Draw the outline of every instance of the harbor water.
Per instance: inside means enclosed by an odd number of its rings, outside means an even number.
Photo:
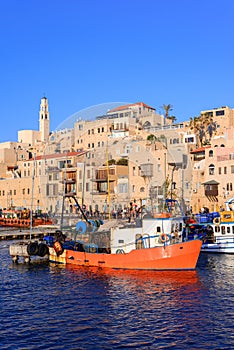
[[[211,255],[201,254],[196,271],[179,271],[161,272],[106,270],[57,266],[53,264],[33,262],[29,265],[21,263],[13,264],[9,255],[9,246],[12,241],[0,241],[0,271],[1,277],[0,298],[1,304],[0,349],[24,350],[43,349],[148,349],[220,349],[234,349],[234,311],[232,307],[234,284],[234,257],[230,255]]]

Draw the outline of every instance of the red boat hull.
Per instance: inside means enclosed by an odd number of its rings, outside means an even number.
[[[30,228],[31,223],[30,220],[31,219],[9,219],[1,218],[0,221],[0,226],[6,227],[19,228]],[[38,218],[39,219],[33,219],[32,226],[35,227],[42,225],[51,225],[53,224],[52,220],[48,219],[46,220]]]
[[[50,248],[50,260],[56,262],[79,266],[86,266],[118,269],[151,270],[191,270],[196,268],[198,258],[200,253],[202,242],[199,240],[185,242],[152,248],[134,250],[129,253],[119,254],[89,253],[70,250],[64,250],[63,254],[57,256],[54,248]]]

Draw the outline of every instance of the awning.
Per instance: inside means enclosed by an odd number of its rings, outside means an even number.
[[[210,180],[201,184],[205,185],[219,185],[220,183],[215,180]]]

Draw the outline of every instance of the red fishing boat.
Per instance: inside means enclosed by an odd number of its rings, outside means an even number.
[[[26,209],[16,208],[6,209],[0,211],[0,226],[6,227],[19,228],[27,228],[34,227],[42,225],[52,225],[53,223],[51,218],[46,214],[40,212],[36,212],[31,214],[30,210]]]
[[[157,218],[149,217],[142,220],[141,224],[135,225],[116,225],[108,230],[98,227],[98,223],[81,221],[77,223],[76,230],[71,233],[70,237],[65,237],[61,231],[57,231],[56,237],[46,237],[49,247],[49,257],[50,261],[67,265],[86,266],[104,268],[144,270],[194,270],[196,267],[202,244],[200,240],[182,242],[182,218],[168,217]],[[174,233],[172,231],[174,226]]]

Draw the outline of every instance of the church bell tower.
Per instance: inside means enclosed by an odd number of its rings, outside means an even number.
[[[41,100],[40,107],[39,118],[40,128],[39,128],[41,135],[41,141],[48,141],[49,136],[50,132],[50,122],[48,106],[48,101],[46,97],[43,97]]]

